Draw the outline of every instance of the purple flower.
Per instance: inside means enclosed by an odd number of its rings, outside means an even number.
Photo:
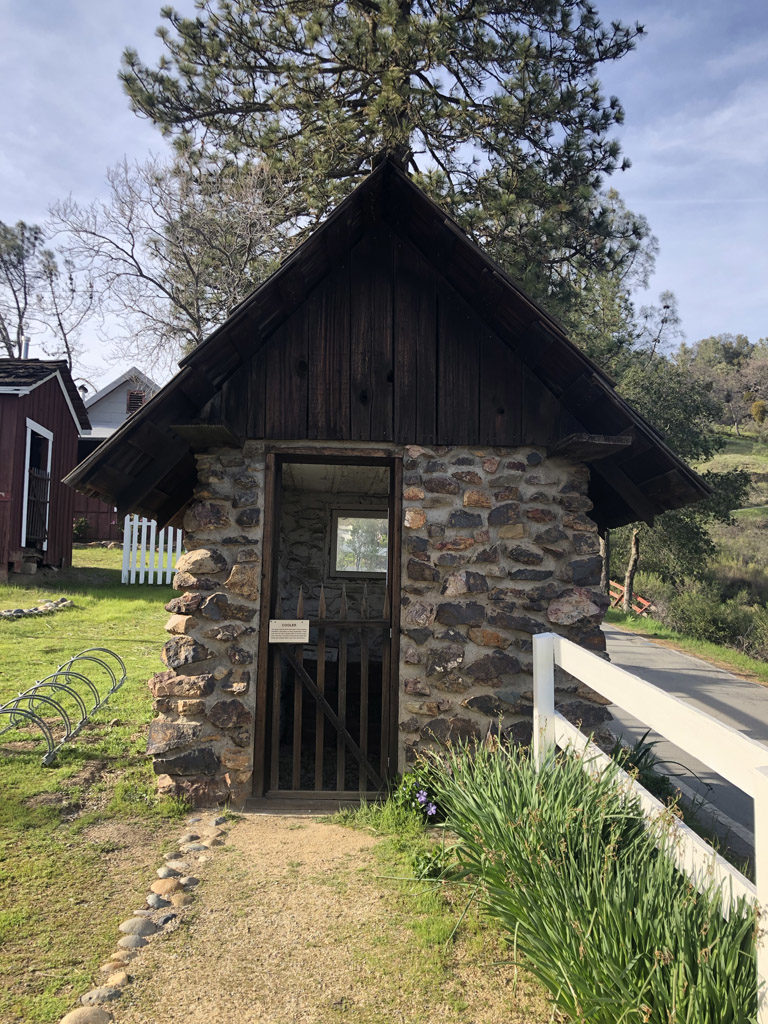
[[[426,812],[427,816],[432,816],[436,814],[437,809],[435,803],[429,803],[426,808]]]
[[[416,798],[419,804],[423,805],[427,803],[428,798],[426,790],[421,790],[417,792]]]

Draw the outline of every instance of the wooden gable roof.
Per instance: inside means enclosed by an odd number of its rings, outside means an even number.
[[[699,500],[710,492],[701,478],[670,451],[660,434],[617,394],[609,378],[565,337],[561,327],[527,295],[394,165],[385,161],[336,210],[210,337],[184,359],[175,378],[67,477],[67,482],[83,492],[167,522],[189,501],[195,482],[193,451],[212,444],[241,443],[245,438],[337,440],[496,446],[536,445],[591,465],[593,517],[601,527],[615,527]]]

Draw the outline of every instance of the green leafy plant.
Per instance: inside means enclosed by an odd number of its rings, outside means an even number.
[[[613,772],[591,777],[576,758],[563,754],[551,757],[538,772],[528,755],[517,750],[480,748],[471,755],[467,749],[454,749],[439,757],[427,757],[419,768],[445,812],[445,826],[458,838],[454,851],[463,874],[482,883],[484,909],[502,925],[515,952],[525,954],[528,968],[549,988],[556,1006],[580,1024],[748,1024],[756,1019],[756,988],[754,949],[755,909],[740,900],[725,921],[718,892],[698,893],[664,853],[659,851],[635,801],[620,792]]]
[[[86,517],[80,516],[73,520],[73,540],[79,542],[84,542],[88,540],[90,529],[90,524]]]

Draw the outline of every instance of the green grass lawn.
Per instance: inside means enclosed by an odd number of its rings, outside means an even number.
[[[53,768],[40,766],[45,746],[33,729],[0,735],[0,1021],[56,1022],[94,982],[94,971],[114,946],[118,921],[141,904],[174,820],[184,809],[174,802],[156,800],[151,766],[145,755],[146,726],[153,713],[146,680],[162,667],[160,652],[164,639],[165,604],[173,593],[165,586],[125,586],[120,583],[121,551],[96,548],[76,549],[72,570],[47,571],[0,586],[0,609],[28,607],[48,597],[68,596],[75,606],[50,616],[0,621],[0,703],[55,670],[63,661],[88,647],[103,646],[117,651],[127,666],[127,681],[73,741],[63,747]]]

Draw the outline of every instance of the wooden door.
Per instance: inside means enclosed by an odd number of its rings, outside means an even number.
[[[397,711],[400,512],[401,460],[388,459],[390,485],[386,586],[371,594],[366,586],[349,596],[344,582],[329,581],[321,587],[319,600],[306,606],[303,590],[288,606],[279,581],[281,465],[291,457],[274,455],[268,463],[268,487],[264,547],[265,570],[258,679],[254,795],[274,801],[338,802],[379,795],[397,770]],[[309,620],[309,642],[268,643],[269,620]]]

